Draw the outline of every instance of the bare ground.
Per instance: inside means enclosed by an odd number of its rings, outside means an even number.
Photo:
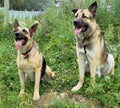
[[[83,104],[87,107],[85,108],[91,108],[89,107],[94,108],[101,108],[101,107],[97,102],[89,100],[89,99],[81,95],[75,94],[70,95],[70,96],[66,93],[65,92],[59,93],[51,90],[49,93],[42,94],[40,100],[41,101],[37,101],[33,102],[35,103],[35,108],[46,108],[48,104],[49,105],[55,104],[54,103],[55,101],[61,99],[64,101],[68,100],[69,102],[74,103],[78,103]]]

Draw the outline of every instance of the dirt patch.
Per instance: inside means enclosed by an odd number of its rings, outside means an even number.
[[[35,103],[35,108],[46,108],[48,104],[49,105],[55,104],[54,103],[55,101],[60,99],[64,100],[63,101],[67,99],[68,100],[71,102],[80,103],[85,105],[86,103],[86,106],[90,107],[91,106],[95,108],[100,108],[98,104],[96,104],[93,102],[92,102],[87,98],[81,95],[75,94],[74,94],[70,96],[65,92],[59,93],[51,90],[49,93],[42,94],[40,100],[40,101],[33,102]]]

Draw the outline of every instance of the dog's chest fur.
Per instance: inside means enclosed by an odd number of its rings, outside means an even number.
[[[24,58],[24,56],[19,52],[18,51],[17,62],[18,67],[20,70],[24,70],[23,71],[28,73],[35,72],[37,66],[38,69],[41,65],[42,63],[41,56],[43,55],[39,54],[36,50],[35,53],[33,53],[34,49],[32,49],[32,51],[30,53],[28,58]]]
[[[86,60],[86,56],[88,59],[92,59],[94,56],[94,49],[90,50],[89,48],[85,47],[80,47],[78,43],[77,42],[76,47],[77,54],[79,57],[79,54],[82,54]]]
[[[90,49],[92,45],[92,42],[94,38],[95,37],[91,35],[87,35],[82,33],[82,34],[76,36],[76,40],[78,44],[79,47],[82,47],[87,46],[88,49]]]
[[[76,47],[76,48],[78,55],[81,54],[86,55],[84,56],[89,56],[91,58],[94,54],[94,50],[92,41],[93,37],[91,36],[85,36],[82,34],[78,36],[76,36],[76,42],[77,40]]]
[[[84,38],[85,38],[87,37],[81,38],[84,36],[79,35],[79,37],[77,39],[76,48],[77,52],[77,56],[81,55],[80,54],[84,55],[85,60],[87,58],[88,61],[92,61],[93,59],[97,57],[98,59],[98,63],[101,64],[101,63],[103,64],[106,60],[107,55],[105,46],[104,42],[103,37],[102,37],[100,32],[96,32],[95,34],[94,32],[94,35],[90,37],[89,38],[84,40]]]

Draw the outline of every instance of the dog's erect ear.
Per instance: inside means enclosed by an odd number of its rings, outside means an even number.
[[[74,9],[71,11],[75,14],[78,10],[79,9]]]
[[[38,22],[36,23],[29,28],[30,33],[30,37],[31,36],[34,34],[38,27]]]
[[[97,2],[95,0],[95,2],[91,4],[88,8],[88,9],[91,13],[93,16],[94,17],[95,17],[97,9]]]
[[[17,19],[15,19],[14,22],[14,29],[18,29],[16,28],[19,27],[19,24]]]

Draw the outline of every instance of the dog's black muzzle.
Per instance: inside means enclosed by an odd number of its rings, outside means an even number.
[[[27,38],[24,34],[18,31],[14,33],[15,35],[15,40],[17,40],[15,41],[24,40],[22,45],[25,45],[28,39]]]
[[[17,32],[15,32],[15,40],[17,41],[18,40],[22,40],[23,39],[23,35],[21,33]]]
[[[73,22],[75,27],[78,28],[82,28],[83,24],[82,26],[82,22],[81,24],[79,20],[74,20]]]
[[[82,21],[78,20],[74,20],[73,23],[75,27],[75,29],[79,29],[82,28],[82,32],[84,32],[88,29],[89,25],[83,21],[81,20]]]

